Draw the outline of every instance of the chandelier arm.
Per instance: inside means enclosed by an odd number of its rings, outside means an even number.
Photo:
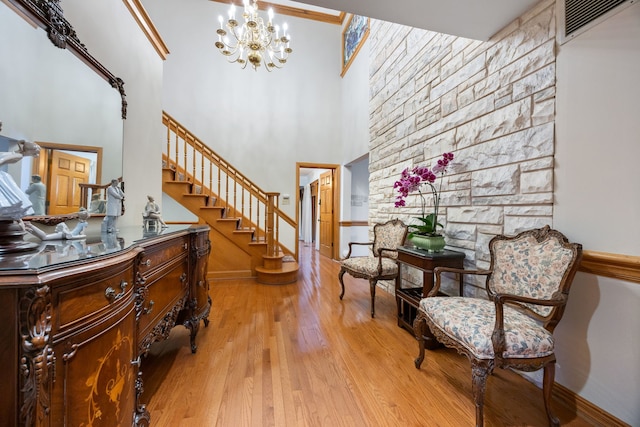
[[[282,69],[292,51],[289,47],[289,37],[286,31],[287,27],[285,22],[281,38],[278,34],[279,28],[272,23],[273,11],[269,10],[269,20],[267,25],[264,20],[259,14],[257,0],[245,1],[244,13],[241,14],[244,22],[241,26],[235,18],[235,6],[231,6],[226,26],[229,38],[223,28],[223,17],[219,16],[220,28],[217,32],[219,38],[215,45],[223,55],[227,56],[228,62],[238,62],[244,70],[248,61],[255,70],[262,64],[270,72],[275,68]],[[231,43],[231,38],[235,38],[235,43]]]

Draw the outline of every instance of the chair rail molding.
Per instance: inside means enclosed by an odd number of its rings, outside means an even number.
[[[636,256],[609,253],[593,251],[584,251],[582,260],[579,269],[579,271],[622,280],[640,283],[640,257]]]

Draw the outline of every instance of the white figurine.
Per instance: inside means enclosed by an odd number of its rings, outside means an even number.
[[[116,225],[117,219],[122,213],[122,205],[124,198],[124,193],[120,188],[118,179],[111,179],[111,185],[107,189],[106,215],[104,221],[104,230],[108,233],[117,232]]]
[[[147,197],[148,201],[145,206],[143,217],[146,219],[152,219],[158,221],[161,225],[162,228],[168,228],[167,224],[163,221],[159,207],[155,202],[153,197],[148,195]]]
[[[89,213],[85,208],[81,208],[78,214],[79,222],[73,230],[69,229],[66,223],[62,222],[56,225],[54,232],[48,234],[43,231],[29,222],[24,222],[24,226],[27,231],[40,239],[44,241],[57,240],[74,240],[86,238],[85,231],[88,224],[87,220],[89,217]]]
[[[78,213],[78,222],[74,228],[71,232],[71,235],[75,238],[80,238],[85,237],[85,231],[88,225],[87,221],[90,216],[89,211],[82,207]]]
[[[33,211],[31,202],[27,196],[19,187],[9,173],[0,170],[0,218],[18,220],[24,216],[32,213]],[[36,143],[25,141],[19,141],[17,151],[5,152],[0,153],[0,166],[11,163],[15,163],[27,156],[39,156],[40,148]]]
[[[28,196],[31,203],[34,211],[34,215],[45,215],[46,186],[42,182],[42,178],[38,175],[33,175],[31,183],[25,192]]]

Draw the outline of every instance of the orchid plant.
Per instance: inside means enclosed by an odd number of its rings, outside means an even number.
[[[417,218],[422,224],[408,226],[411,231],[409,237],[415,235],[436,236],[440,235],[437,229],[444,226],[438,222],[438,214],[442,184],[442,177],[447,173],[447,168],[454,157],[453,153],[444,153],[434,166],[430,169],[424,166],[419,166],[415,167],[411,170],[408,168],[402,171],[400,180],[394,182],[394,190],[396,188],[399,194],[396,199],[395,206],[400,207],[406,206],[406,198],[412,193],[417,192],[421,199],[421,208],[422,216]],[[426,215],[426,202],[424,193],[427,189],[431,191],[433,198],[434,209],[432,213]],[[438,188],[436,188],[436,180],[440,177]]]

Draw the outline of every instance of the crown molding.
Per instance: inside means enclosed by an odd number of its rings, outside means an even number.
[[[288,6],[276,4],[264,1],[260,1],[260,10],[265,10],[270,7],[273,8],[274,13],[306,19],[338,25],[342,25],[345,15],[342,11],[339,15],[335,15]],[[230,4],[229,0],[209,0],[211,1]],[[240,5],[235,5],[240,8],[242,3],[239,0]]]
[[[144,8],[140,0],[122,0],[125,4],[143,32],[153,46],[160,57],[165,61],[169,52],[167,47],[145,9]]]

